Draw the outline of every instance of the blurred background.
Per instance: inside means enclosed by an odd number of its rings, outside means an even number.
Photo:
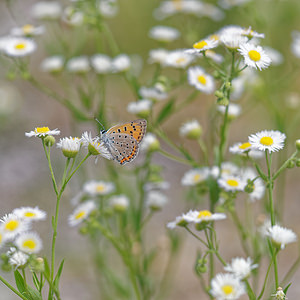
[[[300,138],[299,129],[300,104],[299,91],[300,75],[299,71],[300,61],[291,51],[292,32],[300,29],[300,2],[296,0],[255,0],[227,8],[223,8],[225,1],[206,1],[217,6],[222,14],[218,21],[206,16],[177,15],[160,20],[154,17],[153,11],[158,8],[162,1],[154,0],[118,0],[119,11],[116,17],[106,20],[122,52],[131,55],[138,55],[138,60],[145,67],[139,77],[140,82],[146,82],[154,67],[147,64],[149,50],[160,47],[157,42],[149,38],[149,30],[157,24],[172,26],[180,30],[181,38],[165,47],[169,49],[189,48],[194,42],[215,32],[225,25],[251,26],[255,31],[266,34],[262,43],[279,51],[283,58],[282,64],[270,68],[260,74],[262,82],[261,87],[254,91],[247,91],[239,101],[243,110],[242,115],[232,122],[229,145],[237,141],[246,140],[249,134],[265,129],[278,129],[286,133],[287,139],[286,155],[292,153],[295,139]],[[41,143],[35,139],[26,138],[24,133],[33,130],[37,126],[48,126],[52,129],[59,128],[64,136],[79,135],[85,130],[95,130],[93,122],[75,123],[67,109],[49,97],[45,96],[29,83],[19,78],[15,80],[8,79],[6,75],[10,72],[9,61],[2,59],[0,71],[0,211],[2,216],[21,206],[37,206],[47,211],[49,216],[53,213],[55,199],[48,170]],[[59,225],[60,229],[57,244],[57,255],[60,260],[67,254],[63,279],[61,283],[62,299],[66,300],[77,299],[99,299],[99,292],[94,277],[95,272],[90,255],[91,249],[84,238],[73,228],[68,227],[67,217],[73,210],[69,200],[80,190],[83,182],[79,175],[74,177],[63,198]],[[71,27],[57,20],[55,24],[46,24],[46,33],[38,39],[38,49],[31,58],[30,67],[35,76],[47,86],[57,90],[61,88],[53,78],[40,70],[40,63],[48,55],[63,53],[69,53],[69,57],[82,54],[91,55],[97,52],[93,37],[95,32],[86,27]],[[156,263],[158,267],[164,260],[164,248],[166,223],[187,210],[188,206],[185,202],[185,190],[180,185],[180,181],[187,167],[156,154],[154,160],[163,167],[164,177],[172,186],[167,192],[169,202],[162,212],[156,214],[149,224],[147,232],[149,243],[156,243],[162,250]],[[184,243],[177,261],[170,295],[167,299],[180,300],[183,296],[186,300],[203,299],[201,287],[193,269],[199,244],[188,236],[184,236]],[[126,112],[127,104],[137,99],[121,76],[109,76],[107,92],[108,125],[112,125],[120,122],[132,120],[133,116]],[[216,97],[201,95],[193,104],[170,118],[163,127],[171,139],[175,142],[179,140],[178,129],[184,121],[196,118],[204,128],[204,134],[208,134],[208,111]],[[33,22],[31,10],[33,4],[37,2],[32,0],[0,0],[0,35],[4,36],[8,34],[11,28]],[[285,204],[283,214],[284,226],[293,229],[299,237],[300,232],[299,203],[299,169],[295,168],[288,171],[284,179],[286,183],[285,193],[280,196]],[[242,253],[236,230],[228,219],[220,225],[216,224],[222,251],[227,261]],[[299,254],[298,246],[293,244],[280,254],[279,264],[280,275],[284,275]],[[101,172],[101,162],[96,165],[91,159],[84,169],[88,179],[105,179],[106,175]],[[48,216],[47,221],[39,224],[38,230],[44,242],[44,251],[49,255],[47,241],[51,241],[50,220]],[[297,283],[300,278],[299,270],[295,275],[289,291],[289,299],[296,299],[300,292],[300,287]],[[53,151],[52,159],[57,172],[62,171],[63,156]],[[0,298],[9,300],[18,299],[1,284],[0,289]],[[190,148],[192,153],[197,154],[192,142],[185,142],[185,146]],[[70,5],[69,1],[60,1],[63,6]],[[162,144],[163,149],[172,152],[167,145]],[[4,274],[6,278],[13,280],[12,275]],[[59,36],[64,41],[65,49],[59,40]],[[165,75],[171,74],[173,70],[166,70]],[[179,95],[185,96],[187,91],[183,90]]]

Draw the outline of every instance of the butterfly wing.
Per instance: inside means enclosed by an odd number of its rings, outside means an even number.
[[[123,165],[133,160],[137,155],[139,150],[139,146],[136,139],[132,136],[128,134],[124,133],[120,133],[115,131],[110,132],[112,133],[105,133],[106,137],[104,138],[106,147],[112,156],[114,160],[118,161],[121,165]]]
[[[137,119],[139,120],[134,120],[134,121],[119,125],[116,125],[110,128],[107,132],[108,135],[113,134],[117,134],[122,133],[127,134],[134,138],[137,142],[139,144],[143,138],[146,132],[147,122],[145,119]]]

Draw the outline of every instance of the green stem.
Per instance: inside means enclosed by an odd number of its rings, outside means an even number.
[[[268,189],[269,201],[270,209],[271,225],[274,226],[275,224],[275,216],[273,198],[273,180],[271,172],[271,167],[272,157],[272,153],[268,154],[268,151],[265,151],[266,161],[268,172]]]
[[[256,300],[256,297],[248,281],[249,280],[244,280],[244,281],[246,285],[248,295],[250,300]]]
[[[12,291],[22,299],[25,300],[29,300],[24,296],[12,286],[1,276],[0,277],[0,281],[2,281],[2,283],[3,283]]]
[[[160,148],[159,153],[160,153],[166,157],[170,159],[178,162],[183,164],[192,165],[193,167],[194,163],[193,162],[185,159],[183,159],[177,156],[171,154],[161,149]]]
[[[271,260],[267,270],[266,276],[265,277],[263,286],[261,292],[258,297],[257,300],[260,300],[262,297],[264,293],[266,286],[268,277],[271,269],[272,263],[273,261]]]
[[[287,168],[287,167],[290,162],[291,161],[298,155],[299,151],[300,150],[296,150],[291,156],[288,160],[285,161],[282,165],[275,173],[272,178],[273,178],[274,181],[280,174],[283,170]]]
[[[198,240],[204,245],[208,248],[209,248],[209,245],[207,243],[194,233],[186,226],[183,227],[193,236]]]

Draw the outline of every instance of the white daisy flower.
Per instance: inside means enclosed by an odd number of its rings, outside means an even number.
[[[42,249],[42,242],[40,238],[37,233],[33,232],[24,232],[20,234],[15,241],[15,245],[19,248],[18,249],[28,254],[37,253]]]
[[[239,142],[237,144],[236,142],[233,146],[229,147],[229,152],[233,153],[234,154],[244,154],[246,152],[251,150],[251,144],[248,142],[243,143]]]
[[[21,251],[19,251],[15,248],[12,248],[12,246],[8,252],[7,251],[7,255],[9,258],[8,263],[12,266],[16,268],[24,266],[27,262],[29,258],[29,255],[26,254]]]
[[[30,221],[36,221],[45,220],[47,216],[47,213],[37,207],[21,207],[13,210],[12,213],[13,214],[20,218]]]
[[[99,3],[98,8],[102,16],[109,18],[111,18],[117,15],[119,8],[116,0],[100,0]]]
[[[269,153],[274,152],[281,150],[284,146],[284,142],[286,137],[286,135],[278,131],[269,131],[265,130],[249,136],[249,142],[252,146],[252,147],[261,151],[269,151]]]
[[[251,43],[245,43],[241,44],[238,50],[240,53],[244,58],[244,63],[249,67],[261,70],[267,68],[271,64],[271,60],[270,58],[265,52],[261,46],[258,46]]]
[[[226,215],[222,213],[212,213],[208,210],[203,210],[199,211],[195,210],[192,210],[187,213],[183,215],[184,220],[190,223],[190,222],[195,223],[210,222],[220,220],[222,220],[226,218]]]
[[[220,177],[217,182],[218,182],[219,186],[227,191],[233,192],[238,191],[243,191],[246,185],[246,183],[244,179],[237,176],[229,175],[225,175],[221,177]]]
[[[177,29],[170,27],[166,26],[162,26],[158,25],[160,26],[155,26],[152,28],[151,29],[149,33],[149,37],[158,41],[163,42],[170,42],[175,40],[179,38],[180,34],[180,33]]]
[[[282,227],[278,225],[271,226],[268,230],[267,236],[269,236],[273,243],[277,245],[282,249],[284,249],[286,244],[292,243],[297,241],[297,236],[292,230]]]
[[[102,54],[95,54],[90,58],[91,64],[91,65],[97,74],[106,74],[111,72],[112,70],[112,62],[110,57],[106,55]]]
[[[2,223],[1,226],[3,233],[3,237],[7,238],[8,239],[12,239],[18,235],[19,234],[29,229],[30,225],[29,221],[19,217],[13,214],[8,214],[3,217],[0,221]]]
[[[265,35],[262,33],[257,33],[256,31],[252,30],[251,26],[248,28],[243,28],[241,32],[241,34],[249,38],[265,38]]]
[[[139,91],[140,96],[145,99],[150,99],[154,101],[160,101],[164,100],[168,98],[168,93],[165,92],[165,89],[163,85],[158,83],[157,83],[152,87],[148,87],[142,86]]]
[[[24,36],[26,37],[37,36],[42,34],[46,31],[45,30],[44,26],[34,26],[30,24],[27,24],[21,27],[15,27],[11,29],[10,34],[14,36]]]
[[[300,32],[296,31],[293,31],[292,34],[293,42],[292,40],[291,49],[292,53],[298,58],[300,58]]]
[[[58,129],[50,130],[49,127],[36,127],[34,131],[31,131],[27,133],[25,133],[25,136],[29,137],[33,137],[33,136],[41,138],[49,135],[53,136],[54,135],[59,135],[60,133],[60,131]]]
[[[62,12],[62,8],[60,3],[55,1],[40,1],[36,3],[35,3],[32,8],[32,14],[34,18],[39,19],[46,19],[50,20],[57,19],[59,18]]]
[[[228,116],[231,120],[236,119],[239,115],[240,117],[241,111],[241,106],[237,104],[233,103],[230,103],[228,106]],[[220,113],[225,114],[226,108],[226,106],[220,105],[219,106],[218,104],[217,109]]]
[[[211,290],[210,292],[212,296],[216,298],[216,300],[235,300],[240,298],[240,296],[246,293],[246,289],[244,283],[239,280],[235,275],[231,274],[225,274],[219,273],[212,279],[211,284]]]
[[[127,111],[130,113],[137,115],[141,117],[146,117],[150,114],[153,103],[151,100],[147,99],[140,99],[142,100],[131,102],[129,103],[127,107]]]
[[[92,196],[101,196],[109,194],[115,191],[115,187],[114,183],[110,182],[100,181],[91,180],[91,181],[86,182],[83,187],[83,191],[89,195]]]
[[[148,132],[150,133],[146,133],[140,145],[141,152],[142,151],[147,152],[151,152],[156,151],[160,149],[160,143],[156,136],[152,133]]]
[[[87,219],[91,212],[96,209],[96,205],[94,201],[90,200],[85,202],[84,202],[77,207],[69,217],[68,220],[70,226],[75,226],[81,223],[86,219]]]
[[[87,148],[90,154],[96,156],[100,155],[109,160],[113,159],[113,158],[111,154],[105,146],[103,142],[99,139],[99,137],[92,138],[91,133],[92,132],[84,132],[82,135],[81,142],[85,148]],[[97,160],[98,156],[96,159],[96,163],[97,161]]]
[[[198,90],[202,91],[203,93],[210,94],[215,90],[215,85],[213,77],[205,72],[201,67],[190,67],[188,70],[188,80],[189,84],[193,86]]]
[[[263,198],[265,194],[265,186],[264,182],[261,178],[257,178],[258,176],[254,169],[250,168],[247,168],[242,170],[242,175],[245,181],[252,180],[250,181],[254,180],[251,187],[253,190],[250,194],[249,192],[249,197],[251,201],[259,200]]]
[[[112,208],[117,211],[122,212],[126,210],[127,210],[128,206],[129,206],[130,202],[127,196],[125,195],[116,195],[118,196],[114,196],[110,198],[109,199],[109,203]]]
[[[65,8],[62,15],[62,20],[67,24],[73,26],[79,26],[83,24],[84,20],[84,16],[83,12],[80,11],[71,6],[69,6]]]
[[[220,41],[225,47],[229,49],[234,50],[238,49],[240,45],[247,42],[248,38],[247,37],[242,35],[243,29],[242,27],[233,25],[229,25],[231,26],[226,26],[220,30],[218,34],[219,36]]]
[[[168,50],[164,49],[154,49],[149,52],[149,57],[148,62],[151,63],[157,63],[163,65],[165,64],[167,56],[168,56],[169,52]]]
[[[190,222],[188,222],[184,219],[184,215],[180,216],[177,216],[175,220],[167,223],[167,228],[171,229],[175,229],[177,226],[181,227],[185,226]]]
[[[238,257],[232,259],[231,264],[228,265],[224,267],[224,270],[231,273],[238,278],[242,280],[243,279],[245,279],[250,276],[252,270],[258,267],[258,264],[253,264],[253,262],[251,258],[249,257],[246,259]]]
[[[167,195],[165,195],[159,191],[149,191],[146,197],[145,203],[146,207],[147,207],[153,210],[161,210],[166,204],[168,200],[166,196]]]
[[[202,127],[197,120],[193,120],[185,123],[181,126],[179,130],[180,136],[185,137],[192,139],[199,139],[202,134]]]
[[[71,73],[80,74],[84,74],[90,71],[90,67],[89,60],[87,56],[77,56],[79,57],[74,57],[69,60],[66,65],[66,70]]]
[[[219,43],[218,40],[214,39],[207,38],[209,39],[204,39],[197,42],[193,44],[193,48],[191,49],[186,50],[186,53],[191,54],[198,54],[204,51],[212,49],[217,47]]]
[[[63,57],[59,55],[55,55],[47,58],[42,61],[41,66],[41,70],[45,72],[54,73],[58,73],[62,71],[64,66],[64,59]]]
[[[67,137],[60,139],[59,143],[57,143],[57,148],[58,148],[62,149],[62,153],[68,158],[73,158],[76,156],[80,149],[81,145],[81,139],[80,139],[76,137]]]
[[[210,172],[208,168],[206,167],[202,167],[204,168],[193,169],[186,172],[183,177],[181,181],[181,184],[184,186],[194,186],[205,181],[208,177],[210,174]]]
[[[32,39],[21,37],[12,37],[8,39],[7,38],[7,42],[4,46],[3,51],[4,51],[6,55],[14,57],[22,57],[28,55],[32,53],[36,50],[36,44]]]
[[[115,72],[123,72],[129,70],[131,66],[131,61],[128,55],[124,54],[121,54],[117,56],[112,60],[112,71]]]
[[[272,66],[273,65],[277,66],[283,63],[284,59],[283,55],[277,50],[274,49],[270,47],[264,47],[265,52],[270,58],[272,62]]]
[[[144,185],[144,187],[143,187],[146,192],[153,190],[168,190],[170,187],[170,183],[165,181],[160,181],[158,182],[149,182]]]
[[[185,68],[194,61],[194,56],[187,53],[186,54],[186,50],[176,50],[174,51],[170,51],[167,56],[164,65],[169,67],[180,68]]]
[[[230,162],[223,162],[221,165],[221,175],[224,176],[231,175],[235,175],[239,174],[239,169],[234,163]],[[210,170],[210,175],[214,178],[218,178],[220,174],[220,171],[218,166],[213,166]]]

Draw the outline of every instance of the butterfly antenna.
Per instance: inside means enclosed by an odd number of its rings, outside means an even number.
[[[102,128],[102,130],[105,130],[105,128],[101,122],[96,118],[94,118],[97,123],[98,121],[98,124],[100,124]]]

